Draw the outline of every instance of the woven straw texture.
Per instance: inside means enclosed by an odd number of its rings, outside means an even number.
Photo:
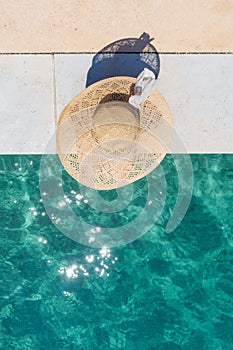
[[[57,131],[57,148],[60,159],[67,172],[75,179],[84,185],[97,190],[109,190],[129,184],[145,176],[155,168],[162,160],[166,154],[170,144],[172,133],[172,119],[170,111],[166,102],[160,93],[156,90],[144,101],[140,113],[127,103],[129,98],[133,91],[136,79],[129,77],[115,77],[100,81],[88,87],[71,101],[62,112],[58,122]]]

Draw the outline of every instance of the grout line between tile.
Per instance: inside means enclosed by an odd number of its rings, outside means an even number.
[[[77,54],[81,55],[90,54],[96,54],[100,52],[90,51],[68,51],[54,52],[50,51],[52,52],[0,52],[0,55],[56,55],[54,54],[61,55],[72,55]],[[207,52],[209,51],[204,52],[192,51],[188,52],[186,51],[174,52],[158,51],[159,54],[170,55],[232,55],[233,51],[228,51],[224,52],[220,51],[212,52]],[[129,52],[121,52],[124,53],[131,53]],[[141,53],[139,52],[134,52],[134,54],[137,53]],[[110,53],[115,53],[113,52],[107,52]]]

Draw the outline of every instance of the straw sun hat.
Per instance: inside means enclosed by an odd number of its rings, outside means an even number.
[[[172,117],[167,103],[158,91],[154,90],[143,103],[140,111],[128,103],[129,98],[133,93],[134,86],[136,82],[135,78],[122,76],[105,79],[91,85],[79,94],[65,107],[60,116],[57,128],[57,148],[60,159],[67,172],[76,180],[86,186],[98,190],[111,190],[129,184],[147,175],[162,161],[166,154],[170,143],[172,131]]]

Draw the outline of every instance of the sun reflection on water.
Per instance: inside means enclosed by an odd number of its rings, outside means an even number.
[[[72,263],[68,262],[63,262],[60,267],[56,267],[56,273],[62,276],[62,278],[73,280],[77,279],[80,277],[90,278],[95,277],[105,278],[110,276],[114,265],[119,258],[114,257],[110,249],[106,246],[102,246],[99,250],[90,251],[90,254],[84,255],[81,259],[74,259]],[[72,203],[72,204],[81,205],[81,203],[88,204],[88,199],[77,191],[71,189],[68,194],[63,194],[62,198],[57,202],[57,206],[61,209]],[[43,207],[44,197],[48,196],[48,192],[43,192],[37,203],[30,203],[28,210],[33,218],[33,220],[38,220],[40,216],[44,217],[48,215]],[[89,244],[95,241],[98,234],[102,231],[101,227],[96,226],[91,228],[89,232]],[[51,213],[50,219],[56,224],[61,221],[60,217],[54,213]],[[49,246],[49,244],[45,238],[41,236],[37,238],[39,244]],[[49,257],[48,263],[52,268],[53,264],[53,260]],[[65,290],[64,295],[68,297],[71,293]],[[57,186],[62,187],[62,183],[59,182]]]
[[[72,278],[73,279],[78,277],[78,266],[74,264],[75,265],[70,266],[66,268],[64,267],[60,267],[58,271],[61,274],[65,274],[68,278]]]
[[[84,256],[84,261],[78,264],[76,263],[66,266],[62,266],[58,269],[58,273],[69,279],[76,279],[80,277],[80,276],[93,277],[93,276],[104,277],[104,276],[109,277],[111,273],[111,265],[115,264],[119,257],[112,256],[111,250],[104,245],[95,255],[94,253]]]

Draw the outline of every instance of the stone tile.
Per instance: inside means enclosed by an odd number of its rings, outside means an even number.
[[[233,153],[233,147],[232,139],[233,135],[233,97],[232,93],[233,89],[233,55],[162,55],[161,59],[162,63],[161,71],[157,86],[166,99],[171,109],[174,119],[174,126],[183,141],[188,153]],[[180,152],[179,148],[175,142],[171,148],[171,152]]]
[[[54,107],[53,74],[53,64],[51,55],[2,55],[0,58],[0,104],[1,122],[0,145],[0,154],[31,153],[43,153],[48,142],[55,130]]]
[[[233,147],[232,139],[233,133],[233,97],[232,93],[233,89],[233,55],[173,55],[163,54],[161,57],[161,70],[157,84],[157,88],[163,95],[167,101],[173,114],[174,122],[174,127],[181,139],[188,153],[233,153]],[[83,89],[85,88],[87,72],[91,65],[92,55],[55,55],[56,76],[57,106],[58,115],[68,102]],[[174,141],[170,150],[171,153],[182,153],[184,150]]]
[[[94,55],[90,54],[79,54],[69,55],[63,54],[61,55],[55,55],[54,61],[55,63],[56,94],[57,106],[57,112],[58,117],[64,107],[69,103],[71,99],[85,88],[86,84],[87,74],[92,62]]]
[[[115,40],[127,37],[138,37],[144,30],[156,38],[155,44],[160,52],[233,52],[233,33],[232,29],[233,5],[232,0],[213,0],[209,1],[197,0],[193,1],[147,0],[141,2],[133,0],[126,0],[122,2],[113,0],[83,1],[71,0],[66,2],[59,0],[41,0],[36,2],[32,0],[21,0],[19,6],[15,0],[1,1],[0,8],[1,25],[0,38],[0,51],[5,53],[14,52],[95,52]]]

